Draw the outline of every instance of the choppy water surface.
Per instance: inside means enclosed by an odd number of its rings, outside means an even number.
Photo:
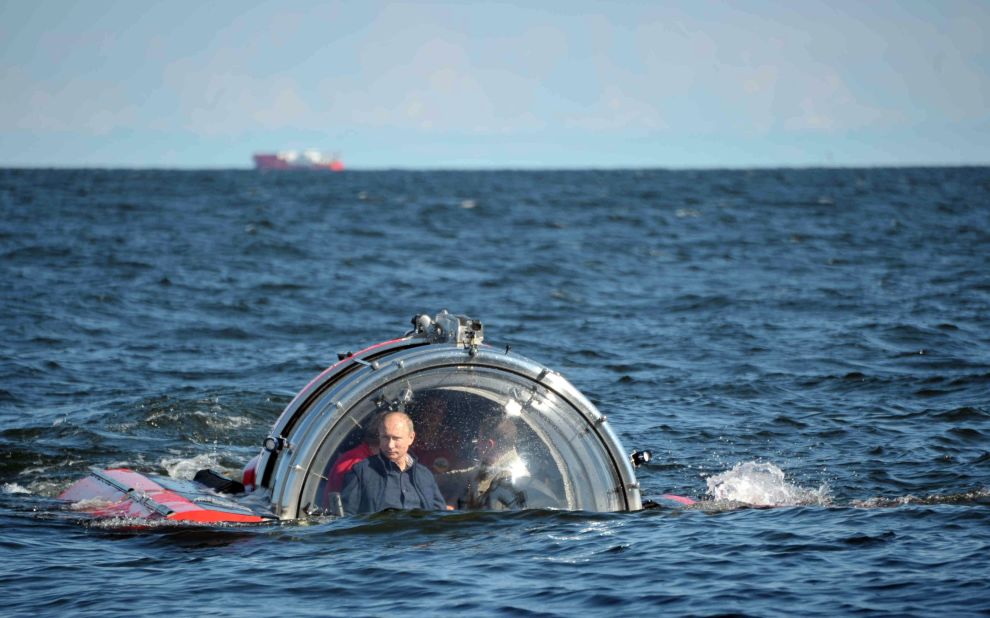
[[[911,615],[990,615],[990,169],[974,168],[746,171],[422,172],[293,173],[120,171],[0,171],[0,524],[0,573],[7,615],[206,614],[244,616],[284,611],[286,615],[586,614]],[[445,308],[483,319],[488,338],[561,371],[606,413],[626,447],[653,449],[655,460],[639,473],[646,498],[672,492],[702,499],[695,508],[626,513],[390,514],[247,529],[142,531],[86,524],[53,498],[91,466],[121,465],[187,479],[202,466],[235,472],[250,458],[289,398],[341,352],[403,333],[411,315]]]

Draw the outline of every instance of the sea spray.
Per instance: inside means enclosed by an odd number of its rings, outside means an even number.
[[[217,457],[213,454],[203,454],[188,458],[165,458],[161,460],[160,464],[167,472],[169,476],[173,478],[189,480],[193,478],[198,471],[204,469],[215,469],[219,468],[219,463]]]
[[[784,472],[772,463],[751,461],[737,464],[730,470],[707,478],[708,494],[716,501],[726,501],[743,503],[758,506],[781,506],[807,504],[824,504],[828,502],[829,492],[827,485],[823,485],[816,490],[808,490],[787,482]]]

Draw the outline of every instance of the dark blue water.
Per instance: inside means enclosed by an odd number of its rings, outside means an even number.
[[[295,173],[124,171],[0,171],[0,525],[0,579],[5,615],[386,615],[617,615],[990,615],[990,168],[739,171],[415,172]],[[700,508],[607,514],[549,512],[389,514],[250,529],[140,531],[86,524],[53,498],[91,466],[125,465],[146,472],[189,478],[200,466],[235,472],[250,458],[291,396],[342,352],[404,333],[413,314],[446,308],[484,320],[487,338],[559,370],[600,407],[626,446],[652,449],[657,458],[639,473],[646,498],[670,491],[703,499]],[[761,491],[776,508],[755,508]]]

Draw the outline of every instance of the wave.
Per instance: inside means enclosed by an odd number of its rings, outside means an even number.
[[[784,472],[774,464],[766,462],[747,461],[736,465],[728,471],[707,478],[708,495],[716,502],[738,503],[755,506],[827,505],[831,503],[831,491],[826,483],[815,489],[802,488],[787,481]]]

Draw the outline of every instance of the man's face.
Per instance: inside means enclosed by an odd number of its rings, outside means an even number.
[[[384,420],[380,437],[380,446],[381,452],[388,459],[401,467],[405,460],[409,448],[415,437],[415,433],[410,430],[405,418],[399,415],[388,415]]]

